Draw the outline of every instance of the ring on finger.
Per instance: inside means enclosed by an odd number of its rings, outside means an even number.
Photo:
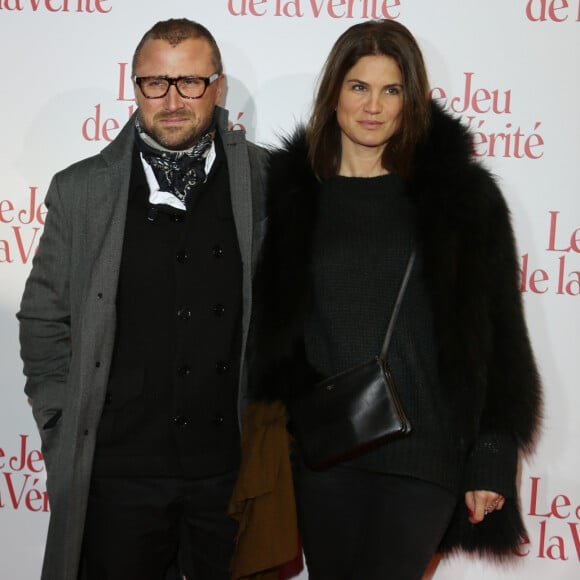
[[[487,515],[493,511],[494,511],[498,504],[498,501],[496,501],[488,505],[484,510],[484,515]]]

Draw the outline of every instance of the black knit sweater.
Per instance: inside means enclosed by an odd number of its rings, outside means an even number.
[[[415,243],[415,215],[401,179],[393,174],[372,178],[334,177],[323,184],[317,199],[317,221],[313,239],[312,270],[314,306],[305,327],[306,354],[311,365],[322,375],[329,376],[366,361],[380,352],[390,316],[409,256]],[[437,373],[431,314],[421,276],[422,261],[420,255],[407,288],[387,356],[405,408],[414,427],[410,436],[379,447],[349,462],[356,466],[380,472],[418,477],[457,491],[459,483],[459,452],[455,447],[441,399]]]

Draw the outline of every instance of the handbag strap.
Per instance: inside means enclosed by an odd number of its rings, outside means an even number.
[[[389,323],[384,341],[380,353],[380,359],[384,360],[386,357],[388,348],[393,332],[395,322],[398,315],[404,294],[408,283],[415,259],[416,251],[413,250],[409,258],[407,265],[399,290],[397,297]]]

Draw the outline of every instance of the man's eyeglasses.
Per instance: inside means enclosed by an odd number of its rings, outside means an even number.
[[[134,81],[139,87],[144,97],[148,99],[153,99],[162,98],[166,96],[171,86],[174,85],[178,93],[182,98],[189,99],[199,99],[205,94],[207,87],[218,79],[220,75],[217,72],[208,77],[190,76],[171,77],[165,76],[156,76],[134,77]]]

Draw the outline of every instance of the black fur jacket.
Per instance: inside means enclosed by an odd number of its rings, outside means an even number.
[[[407,188],[416,208],[419,235],[418,250],[423,253],[424,277],[434,316],[440,383],[458,440],[468,456],[479,445],[490,445],[487,434],[505,433],[520,451],[529,452],[538,429],[541,399],[540,384],[523,315],[515,241],[506,204],[492,176],[472,156],[470,135],[461,123],[433,104],[430,134],[417,150]],[[250,395],[256,400],[287,400],[312,383],[315,377],[304,356],[303,325],[311,304],[309,269],[310,250],[316,217],[314,200],[319,183],[308,164],[304,131],[300,128],[270,158],[268,230],[255,281],[254,310],[250,343]],[[507,553],[526,536],[515,493],[503,509],[476,526],[469,524],[463,500],[441,547],[443,551],[462,549],[501,556]],[[515,475],[517,461],[514,453],[510,470]],[[483,475],[479,489],[487,489]]]

